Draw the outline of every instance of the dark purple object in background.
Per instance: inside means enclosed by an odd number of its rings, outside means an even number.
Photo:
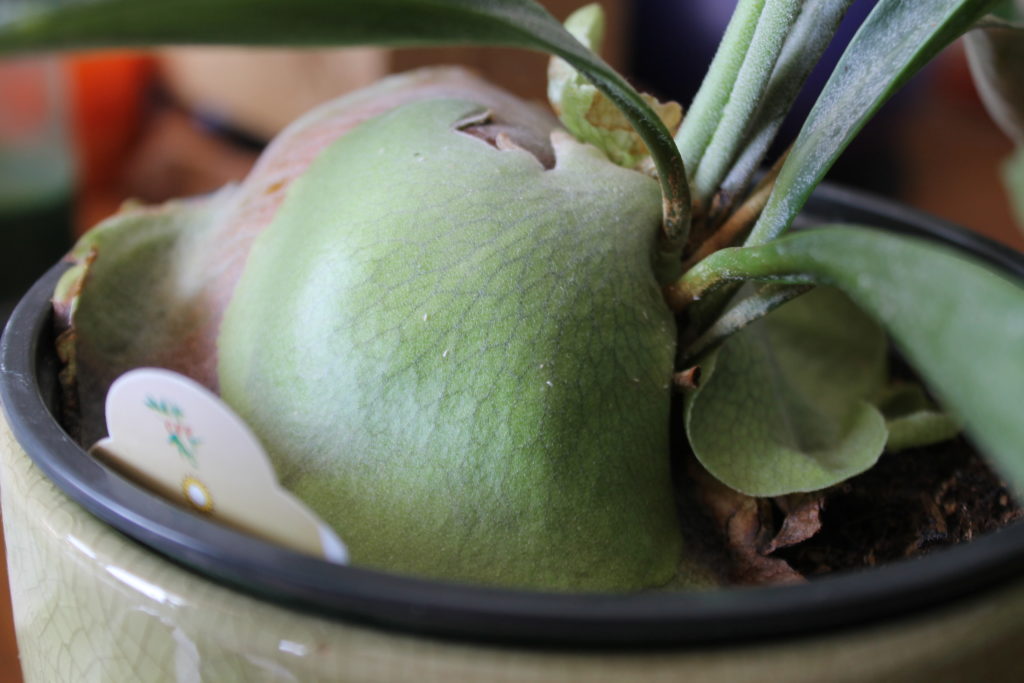
[[[635,0],[632,4],[632,29],[629,42],[632,47],[628,72],[638,87],[663,99],[673,99],[687,108],[697,90],[735,7],[737,0]],[[894,125],[900,114],[900,103],[915,86],[912,80],[895,98],[884,106],[872,121],[867,124],[827,176],[831,180],[892,196],[899,195],[900,160],[893,151]],[[835,38],[806,84],[769,155],[769,162],[795,138],[803,121],[853,35],[878,0],[857,0],[852,4]]]

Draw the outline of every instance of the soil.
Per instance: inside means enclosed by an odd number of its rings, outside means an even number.
[[[878,464],[867,472],[826,491],[822,507],[820,531],[806,541],[775,551],[774,556],[785,560],[800,574],[812,576],[839,570],[857,569],[924,554],[936,549],[967,541],[1020,519],[1024,513],[1014,501],[1006,485],[987,466],[963,438],[924,448],[883,455]]]
[[[682,459],[677,485],[686,546],[711,572],[717,585],[768,585],[800,582],[833,572],[865,569],[885,563],[918,556],[974,538],[1020,520],[1024,513],[1006,486],[963,437],[923,448],[883,454],[877,464],[865,473],[823,491],[769,499],[748,497],[724,486],[707,473],[690,453]]]

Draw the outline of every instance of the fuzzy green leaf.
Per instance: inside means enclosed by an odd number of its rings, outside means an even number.
[[[1011,204],[1014,210],[1018,227],[1024,230],[1024,147],[1019,147],[1009,159],[1003,164],[1002,171],[1003,182],[1010,196]]]
[[[702,202],[707,203],[732,165],[755,115],[761,106],[777,61],[783,50],[794,24],[801,13],[803,0],[773,0],[765,4],[727,101],[722,109],[720,118],[697,167],[690,169],[698,198]]]
[[[611,164],[602,153],[563,134],[555,137],[556,166],[547,170],[523,149],[500,150],[458,130],[458,123],[482,114],[484,107],[455,99],[410,104],[365,123],[326,149],[292,187],[272,225],[256,240],[218,338],[221,395],[251,424],[270,454],[281,482],[342,533],[356,563],[446,579],[554,589],[625,590],[666,583],[678,569],[680,540],[669,477],[668,423],[675,326],[650,267],[658,215],[657,186],[649,177]]]
[[[452,44],[500,45],[547,52],[563,59],[581,72],[620,109],[644,141],[657,168],[664,200],[664,227],[670,244],[684,243],[689,227],[689,190],[682,161],[670,132],[639,94],[622,77],[563,28],[544,8],[532,0],[72,0],[68,1],[42,0],[27,4],[16,20],[1,21],[10,13],[0,14],[0,53],[33,50],[98,46],[208,43],[276,45],[342,45],[371,44],[397,46]]]
[[[231,211],[239,195],[238,187],[228,187],[209,197],[196,200],[173,201],[156,208],[136,208],[124,210],[90,231],[68,256],[77,265],[65,273],[56,290],[55,301],[71,308],[72,333],[61,344],[71,370],[61,378],[66,384],[65,400],[80,407],[75,431],[82,442],[89,445],[105,434],[104,398],[111,383],[123,372],[142,366],[165,366],[209,384],[216,358],[213,334],[203,332],[219,317],[215,299],[228,258],[222,247],[225,214]]]
[[[1021,75],[1024,64],[1024,25],[1018,16],[1016,22],[1004,21],[968,32],[965,36],[965,47],[971,72],[979,94],[991,116],[1005,133],[1019,145],[1024,144],[1024,86]]]
[[[694,452],[706,469],[728,486],[752,496],[773,496],[824,488],[866,470],[876,462],[886,442],[887,432],[882,414],[868,401],[883,387],[886,361],[886,339],[879,326],[836,290],[820,288],[786,304],[731,337],[702,364],[701,386],[688,395],[686,405],[687,434]]]
[[[1024,229],[1024,88],[1021,83],[1020,73],[1024,65],[1024,6],[1019,2],[1005,1],[979,27],[965,36],[966,54],[977,89],[991,116],[1001,128],[1017,145],[1016,152],[1003,164],[1002,177],[1016,215],[1018,226]]]
[[[949,248],[928,241],[897,236],[865,228],[834,226],[793,235],[760,247],[727,249],[716,253],[688,272],[676,287],[682,299],[698,298],[729,281],[758,280],[798,284],[817,283],[837,286],[881,323],[942,405],[964,424],[969,436],[1019,488],[1024,489],[1024,422],[1019,413],[1024,379],[1024,287],[1019,280],[1013,280]]]
[[[750,122],[742,143],[742,148],[720,188],[728,204],[738,199],[762,161],[804,83],[827,48],[853,0],[811,0],[805,2],[774,68],[762,101]]]
[[[881,0],[855,36],[808,117],[781,170],[769,202],[747,241],[748,245],[764,244],[787,229],[817,185],[842,151],[888,97],[936,54],[965,31],[994,4],[994,0]]]
[[[921,448],[952,439],[960,432],[959,424],[949,415],[939,411],[931,410],[921,410],[910,414],[886,420],[886,424],[889,434],[886,444],[886,451],[897,452],[915,448]]]
[[[1024,4],[1019,0],[1000,0],[991,10],[992,14],[980,21],[979,26],[989,25],[993,23],[1019,22],[1024,16]]]
[[[717,129],[732,92],[757,26],[758,21],[765,4],[765,0],[739,0],[717,50],[715,56],[676,136],[679,147],[686,164],[690,165],[691,173],[700,161]]]
[[[938,410],[928,398],[920,385],[913,383],[898,383],[886,388],[877,404],[885,417],[889,434],[885,449],[892,452],[922,447],[948,440],[957,435],[961,429],[960,425],[949,415]]]

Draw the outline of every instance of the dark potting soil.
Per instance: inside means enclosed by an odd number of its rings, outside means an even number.
[[[823,491],[774,498],[753,498],[727,488],[712,477],[689,454],[680,465],[686,473],[677,481],[685,544],[712,574],[717,585],[768,585],[800,582],[833,572],[864,569],[893,561],[910,558],[961,543],[1021,519],[1024,512],[1011,496],[1006,485],[962,437],[935,445],[896,453],[885,453],[869,471]]]
[[[891,561],[917,556],[939,548],[961,543],[1020,519],[1024,514],[1005,485],[962,437],[925,448],[885,454],[874,468],[825,492],[820,514],[821,529],[807,540],[775,551],[774,556],[785,560],[799,573],[809,577],[835,571],[865,568]]]

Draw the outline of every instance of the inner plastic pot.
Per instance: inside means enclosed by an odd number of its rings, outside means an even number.
[[[1024,573],[1024,525],[1014,525],[966,544],[869,570],[817,578],[805,585],[674,593],[656,592],[625,595],[589,594],[551,594],[460,585],[335,564],[289,551],[199,517],[131,483],[84,452],[63,430],[57,421],[59,364],[53,345],[49,298],[65,265],[58,264],[39,280],[17,306],[0,343],[0,396],[15,436],[34,462],[65,494],[118,531],[192,571],[253,596],[312,613],[389,629],[467,641],[580,649],[688,648],[775,640],[782,636],[809,635],[913,615],[1006,586]],[[1014,276],[1024,279],[1024,256],[970,232],[894,203],[834,186],[823,186],[815,193],[800,221],[802,225],[830,222],[861,223],[908,235],[936,240],[961,249]]]

